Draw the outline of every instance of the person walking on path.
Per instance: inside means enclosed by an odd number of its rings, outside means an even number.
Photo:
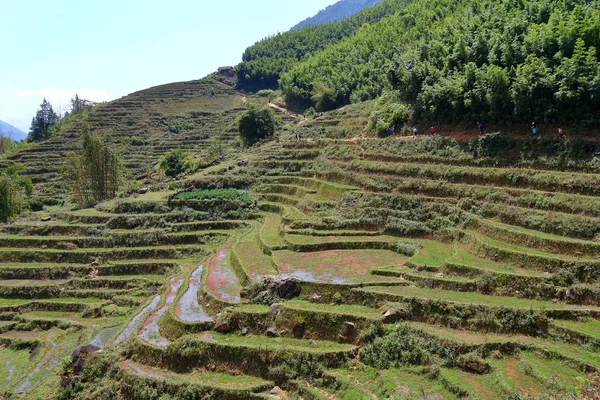
[[[412,134],[413,132],[413,137],[415,137],[416,139],[418,132],[417,127],[413,127]]]
[[[532,136],[537,136],[538,132],[537,126],[535,122],[532,122],[531,128]]]
[[[432,126],[430,129],[430,131],[431,135],[435,135],[436,133],[436,131],[434,127]]]
[[[560,140],[564,139],[565,136],[564,133],[563,129],[559,127],[558,129],[558,133],[557,138]]]
[[[480,136],[485,134],[485,127],[483,122],[481,121],[477,123]]]

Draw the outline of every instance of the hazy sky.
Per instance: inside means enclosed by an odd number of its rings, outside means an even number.
[[[98,1],[76,0],[2,0],[0,10],[0,118],[27,132],[32,118],[43,98],[47,98],[56,109],[68,103],[69,98],[77,91],[82,97],[97,101],[110,100],[158,84],[200,78],[215,70],[222,65],[234,65],[241,61],[241,55],[246,47],[268,35],[287,30],[302,20],[315,14],[337,0],[173,0],[169,1],[143,0],[108,0]]]

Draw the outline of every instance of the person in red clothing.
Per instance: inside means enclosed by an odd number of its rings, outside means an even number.
[[[432,126],[430,129],[430,131],[431,135],[435,135],[436,133],[436,131],[434,127]]]

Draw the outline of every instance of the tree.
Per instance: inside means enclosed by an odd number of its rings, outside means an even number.
[[[59,117],[54,111],[51,104],[44,98],[39,110],[36,112],[36,116],[32,120],[31,126],[28,138],[29,142],[43,140],[49,138],[51,133],[50,128],[59,122]]]
[[[93,102],[82,98],[76,93],[74,97],[71,100],[71,109],[70,113],[72,114],[80,112],[87,108],[89,108],[97,104]]]
[[[241,116],[238,121],[238,129],[244,146],[250,146],[262,140],[268,139],[274,135],[277,122],[274,113],[269,109],[252,105],[250,105],[247,110]]]
[[[6,222],[12,217],[18,214],[29,207],[27,199],[32,193],[33,187],[31,179],[18,173],[26,168],[19,164],[15,164],[0,172],[0,222]]]
[[[188,156],[183,150],[179,149],[171,149],[160,158],[157,165],[157,169],[164,172],[168,176],[174,178],[183,172],[186,168],[186,161]]]
[[[70,186],[75,203],[82,207],[88,207],[108,199],[114,198],[122,181],[121,177],[123,168],[114,145],[105,142],[98,136],[89,131],[89,127],[85,123],[82,128],[81,148],[78,153],[72,154],[63,171],[65,177]]]

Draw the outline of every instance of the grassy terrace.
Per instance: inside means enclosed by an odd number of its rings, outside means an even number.
[[[344,353],[352,351],[355,347],[352,345],[326,341],[320,341],[317,345],[313,345],[304,340],[284,337],[272,338],[256,335],[248,335],[246,336],[231,334],[226,335],[215,332],[204,332],[200,334],[187,336],[182,339],[189,343],[192,347],[194,341],[198,341],[228,347],[238,347],[247,348],[265,351],[275,351],[296,352],[322,354],[323,353]]]
[[[482,274],[488,272],[502,274],[508,274],[518,276],[527,276],[539,278],[545,278],[549,275],[541,271],[517,267],[511,264],[496,262],[482,258],[477,257],[462,249],[458,249],[451,257],[446,260],[446,263],[473,270],[477,274]]]
[[[284,302],[284,307],[293,310],[297,310],[320,313],[347,316],[352,316],[372,320],[382,320],[382,313],[376,309],[369,307],[354,305],[330,305],[299,300],[292,300]]]
[[[263,390],[274,385],[270,382],[266,381],[262,379],[246,375],[236,375],[213,372],[205,372],[197,371],[187,374],[179,374],[169,371],[137,363],[127,359],[123,365],[126,371],[147,378],[158,380],[168,380],[173,383],[181,385],[185,385],[189,384],[203,387],[255,392]]]
[[[600,367],[600,356],[596,353],[588,351],[580,346],[557,341],[540,337],[534,337],[522,335],[502,335],[465,331],[435,326],[427,324],[410,322],[411,325],[443,341],[452,341],[463,344],[478,346],[493,343],[515,343],[527,348],[551,352],[572,361],[581,362],[591,366]]]
[[[600,313],[600,307],[588,306],[570,305],[545,301],[499,296],[491,296],[473,292],[458,292],[446,290],[421,288],[415,287],[375,287],[366,288],[354,290],[370,294],[378,294],[390,299],[407,300],[415,297],[420,299],[438,301],[462,304],[469,304],[486,306],[491,307],[504,307],[524,309],[553,310],[561,310],[590,311],[596,313]]]

